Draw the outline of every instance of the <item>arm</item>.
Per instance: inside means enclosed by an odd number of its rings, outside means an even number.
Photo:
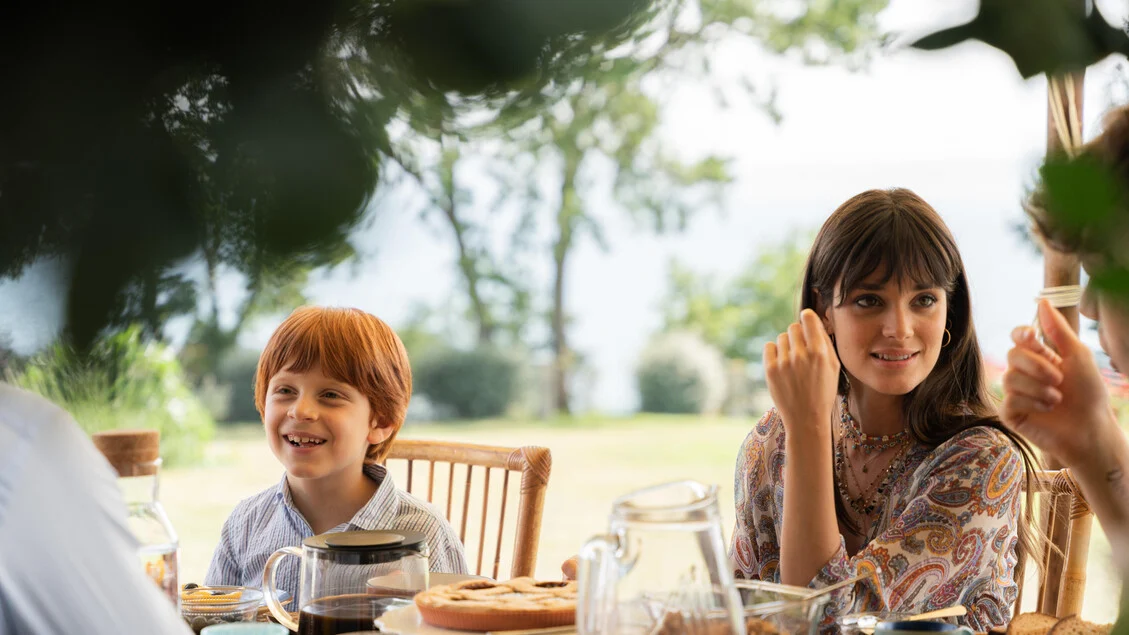
[[[729,560],[735,578],[742,579],[773,581],[779,566],[779,544],[772,518],[773,479],[769,469],[770,462],[768,455],[769,439],[779,433],[780,422],[774,411],[769,410],[744,441],[737,457],[734,477],[735,523],[729,551]]]
[[[233,535],[235,531],[235,519],[237,515],[234,511],[225,522],[221,532],[220,541],[215,550],[204,579],[204,584],[211,586],[221,585],[236,586],[243,586],[242,566],[235,554],[233,546]]]
[[[1129,442],[1118,426],[1106,389],[1091,351],[1078,338],[1064,318],[1044,300],[1039,306],[1039,318],[1044,332],[1057,353],[1039,342],[1030,326],[1017,328],[1012,335],[1015,345],[1008,354],[1009,367],[1003,378],[1005,395],[1001,417],[1007,425],[1039,447],[1057,458],[1069,468],[1114,547],[1113,553],[1122,553],[1129,548]]]
[[[1111,543],[1111,553],[1124,555],[1129,549],[1129,443],[1124,432],[1119,427],[1111,409],[1108,418],[1093,436],[1094,448],[1086,460],[1071,462],[1068,466],[1073,476]],[[1122,566],[1129,565],[1127,560]]]
[[[795,426],[786,437],[785,450],[787,458],[784,470],[784,499],[781,544],[781,583],[806,586],[839,549],[842,543],[835,511],[831,440],[829,433],[812,424],[805,427]]]
[[[110,468],[71,419],[60,410],[37,406],[31,436],[4,440],[22,443],[23,467],[8,495],[0,526],[0,603],[17,632],[86,633],[107,635],[121,633],[187,634],[191,632],[172,604],[142,572],[135,541],[126,524],[126,509]]]
[[[807,309],[801,313],[801,321],[790,326],[787,332],[765,346],[764,361],[768,387],[785,426],[784,504],[780,542],[780,561],[781,583],[806,586],[837,551],[842,543],[835,514],[831,443],[831,421],[839,374],[839,363],[828,334],[814,311]]]

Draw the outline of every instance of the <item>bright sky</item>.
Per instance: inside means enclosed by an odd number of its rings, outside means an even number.
[[[692,156],[710,152],[735,157],[735,179],[724,214],[700,214],[683,235],[659,238],[643,232],[614,209],[602,214],[611,250],[605,254],[588,240],[576,250],[566,291],[573,320],[572,343],[598,372],[582,407],[627,412],[637,405],[632,370],[642,347],[659,324],[667,261],[674,255],[700,272],[731,275],[754,257],[759,246],[777,241],[793,228],[814,229],[845,199],[866,188],[900,186],[911,188],[936,207],[955,233],[970,274],[977,327],[988,358],[1003,359],[1011,327],[1031,320],[1042,277],[1042,261],[1008,229],[1022,216],[1018,203],[1043,151],[1046,132],[1045,82],[1040,78],[1022,82],[1007,56],[983,44],[969,43],[941,53],[891,51],[876,59],[866,72],[851,73],[839,68],[807,68],[738,46],[722,47],[713,58],[715,70],[728,76],[741,71],[776,81],[784,121],[778,126],[749,108],[721,110],[707,92],[690,86],[672,98],[665,131],[674,146]],[[400,200],[392,197],[357,242],[376,245],[353,278],[342,270],[322,279],[308,291],[317,303],[360,306],[396,324],[405,320],[414,301],[440,305],[454,293],[454,254],[446,234],[421,224],[415,212],[393,213]],[[0,283],[0,331],[9,330],[22,350],[43,343],[58,320],[58,302],[40,292],[46,267],[16,283]],[[976,2],[965,0],[895,0],[883,18],[887,28],[920,32],[934,25],[964,22],[975,13]],[[1093,69],[1087,77],[1085,122],[1090,135],[1107,103],[1107,88],[1116,58]],[[1107,17],[1126,18],[1125,8],[1099,1]],[[273,323],[250,335],[248,345],[263,344]],[[548,251],[541,270],[532,273],[547,281]]]

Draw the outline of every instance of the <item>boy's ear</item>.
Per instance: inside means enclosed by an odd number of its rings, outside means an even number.
[[[389,423],[382,424],[380,420],[374,419],[370,428],[367,439],[370,445],[376,445],[382,443],[390,437],[394,431],[394,426]]]

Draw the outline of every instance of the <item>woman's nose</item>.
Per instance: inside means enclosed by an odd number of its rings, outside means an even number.
[[[883,326],[883,336],[891,338],[901,340],[909,338],[913,333],[911,317],[908,311],[904,309],[895,307],[888,312]]]

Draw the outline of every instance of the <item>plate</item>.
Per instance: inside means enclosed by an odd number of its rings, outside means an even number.
[[[423,621],[414,603],[411,605],[389,611],[376,620],[376,624],[380,630],[395,632],[404,635],[446,635],[459,634],[482,635],[482,633],[470,631],[463,631],[447,629],[432,626]]]
[[[392,590],[405,590],[419,588],[408,585],[405,575],[398,572],[368,579],[367,586],[372,593],[374,589]],[[476,575],[438,572],[430,572],[428,588],[470,580],[490,580],[490,578]]]

